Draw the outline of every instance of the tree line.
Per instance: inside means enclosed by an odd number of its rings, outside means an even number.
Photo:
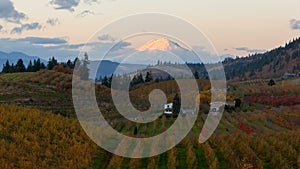
[[[153,77],[151,71],[149,72],[147,72],[145,78],[144,78],[142,74],[136,75],[135,74],[132,80],[131,79],[130,85],[131,87],[136,85],[141,84],[152,82],[153,82]],[[103,79],[101,75],[97,80],[96,78],[96,82],[101,82],[102,84],[103,85],[107,87],[111,88],[112,80],[114,76],[117,76],[113,74],[110,77],[106,76],[103,77]],[[130,77],[126,75],[122,76],[124,77],[119,77],[124,79],[130,80]]]
[[[32,62],[31,59],[29,63],[26,67],[22,59],[19,59],[16,64],[12,63],[11,65],[7,59],[6,63],[3,66],[2,73],[9,73],[28,72],[36,72],[43,69],[53,70],[56,66],[61,65],[66,68],[74,69],[76,63],[78,59],[77,57],[72,63],[71,59],[64,63],[60,63],[53,57],[51,58],[50,58],[46,65],[39,59],[34,59]]]
[[[166,81],[173,80],[175,79],[169,75],[165,78],[162,77],[158,78],[154,78],[151,71],[147,72],[146,73],[145,78],[142,73],[135,75],[134,75],[132,79],[131,79],[129,75],[125,75],[117,77],[113,74],[110,76],[103,76],[105,77],[100,76],[100,77],[96,79],[96,82],[101,82],[101,84],[107,87],[111,88],[112,82],[113,77],[120,78],[124,81],[125,78],[125,81],[129,81],[130,83],[130,87],[133,87],[138,85],[145,84],[153,82],[157,83],[162,81]]]
[[[113,77],[120,78],[122,79],[122,81],[130,81],[130,87],[133,87],[138,85],[145,84],[153,82],[158,83],[160,82],[174,80],[174,79],[175,78],[170,75],[167,76],[163,78],[162,76],[154,78],[151,71],[147,71],[145,76],[141,73],[133,76],[132,80],[129,75],[117,76],[113,74],[110,76],[105,76],[103,77],[101,76],[95,80],[97,81],[95,82],[99,82],[103,85],[109,88],[111,88],[112,82]],[[196,70],[193,74],[195,79],[200,79],[199,74]]]

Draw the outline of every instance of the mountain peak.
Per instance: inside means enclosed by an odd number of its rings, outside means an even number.
[[[178,44],[172,41],[165,38],[159,38],[161,39],[152,40],[148,42],[142,46],[136,49],[136,50],[141,51],[155,51],[159,50],[162,51],[166,51],[182,49],[182,47]]]

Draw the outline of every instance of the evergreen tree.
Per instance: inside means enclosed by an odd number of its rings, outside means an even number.
[[[158,60],[157,65],[157,66],[160,65],[160,60]]]
[[[40,68],[41,69],[46,69],[46,67],[44,63],[42,61]]]
[[[175,96],[173,99],[173,113],[174,115],[178,115],[180,111],[181,103],[181,101],[177,92]]]
[[[15,67],[15,71],[18,72],[25,72],[26,70],[25,66],[22,59],[19,59]]]
[[[271,86],[275,85],[275,82],[272,78],[268,83],[269,86]]]
[[[138,77],[137,82],[138,80],[138,84],[144,83],[145,82],[141,73]]]
[[[174,80],[171,75],[168,75],[165,80],[167,81],[172,80]]]
[[[37,62],[36,59],[34,59],[32,68],[34,73],[35,72],[37,71],[36,66]]]
[[[138,74],[140,75],[135,75],[132,80],[130,84],[130,86],[132,86],[140,84],[145,83],[145,79],[144,81],[142,74]]]
[[[112,82],[114,74],[113,76],[113,73],[109,79],[109,86],[111,87],[112,86]]]
[[[132,80],[130,84],[130,86],[134,86],[134,85],[138,84],[138,80],[136,76],[137,75],[135,75]]]
[[[12,65],[10,67],[9,73],[15,73],[16,71],[16,67],[12,62]]]
[[[3,68],[2,73],[10,73],[11,69],[11,67],[8,60],[7,60],[5,64],[4,66],[3,64]]]
[[[50,59],[49,59],[47,67],[48,70],[52,70],[54,67],[54,66],[58,65],[58,64],[57,60],[53,57]]]
[[[89,74],[88,63],[89,65],[88,54],[86,53],[85,52],[84,57],[81,62],[81,66],[80,64],[78,71],[79,69],[79,74],[81,79],[84,80],[89,80]]]
[[[111,87],[110,84],[109,80],[107,76],[104,76],[103,80],[102,81],[102,85],[103,85],[110,88]]]
[[[148,72],[147,73],[145,78],[145,82],[149,82],[153,81],[153,78],[151,72],[152,71]]]
[[[27,67],[27,72],[33,72],[33,65],[31,59]]]
[[[72,64],[71,60],[68,60],[66,64],[67,67],[72,68],[73,68],[73,64]]]
[[[240,108],[242,103],[241,99],[237,98],[236,100],[235,98],[235,108]]]
[[[136,126],[134,130],[134,135],[137,135],[138,133],[138,127]]]
[[[76,57],[73,62],[72,68],[74,69],[76,64],[79,64],[76,66],[79,66],[81,64],[79,59],[77,58],[79,57]]]
[[[198,71],[195,71],[194,74],[195,79],[199,79],[199,75]]]
[[[34,66],[35,71],[39,71],[41,68],[41,63],[40,59],[37,59],[36,64]]]

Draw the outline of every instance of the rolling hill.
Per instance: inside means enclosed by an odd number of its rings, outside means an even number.
[[[147,66],[148,65],[138,64],[129,64],[123,63],[121,64],[117,62],[113,62],[108,60],[105,60],[101,61],[91,61],[89,65],[90,73],[90,79],[95,79],[95,77],[98,78],[106,76],[110,76],[113,74],[123,75],[124,74],[134,72],[138,70],[142,70],[146,68]]]
[[[289,73],[293,73],[298,74],[300,71],[300,37],[292,41],[284,46],[282,46],[262,54],[257,54],[246,57],[239,57],[235,59],[227,59],[223,62],[225,69],[227,79],[232,80],[239,80],[258,79],[277,78],[288,72]]]

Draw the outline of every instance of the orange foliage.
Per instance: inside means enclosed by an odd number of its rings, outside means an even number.
[[[96,145],[91,142],[86,136],[84,132],[79,125],[77,120],[65,118],[61,116],[43,112],[34,109],[30,109],[9,105],[0,105],[0,145],[1,143],[0,152],[0,168],[79,168],[87,168],[91,166],[94,151],[96,150]]]

